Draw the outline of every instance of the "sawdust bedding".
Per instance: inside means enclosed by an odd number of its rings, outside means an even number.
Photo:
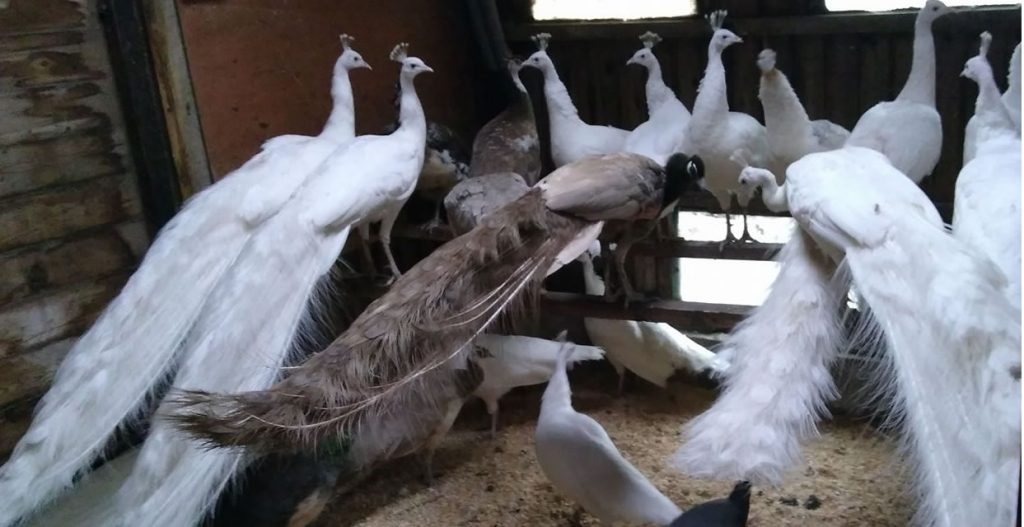
[[[489,418],[479,400],[467,404],[452,431],[436,454],[433,486],[425,485],[422,466],[416,458],[406,458],[390,463],[350,494],[336,497],[316,525],[320,527],[465,526],[594,526],[600,523],[556,492],[541,473],[533,452],[533,434],[543,386],[514,390],[501,401],[499,432],[494,440],[489,437]],[[905,478],[893,444],[861,419],[839,418],[821,425],[821,438],[807,445],[805,465],[791,474],[782,488],[754,488],[749,525],[753,527],[796,526],[907,526],[913,506],[905,491]],[[632,378],[623,397],[615,397],[615,376],[605,364],[577,368],[571,375],[576,409],[600,421],[622,453],[663,492],[683,508],[727,495],[733,484],[686,478],[667,466],[666,461],[679,444],[679,426],[709,406],[716,392],[689,382],[672,382],[666,391]]]

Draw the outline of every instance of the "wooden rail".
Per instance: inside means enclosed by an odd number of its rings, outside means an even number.
[[[569,293],[545,291],[542,296],[542,305],[545,310],[576,316],[625,320],[638,320],[664,322],[694,331],[703,332],[728,332],[752,309],[746,306],[689,302],[673,300],[660,300],[632,303],[627,306],[622,302],[609,302],[601,297]]]

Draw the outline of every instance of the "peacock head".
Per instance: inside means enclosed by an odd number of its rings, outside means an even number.
[[[626,64],[630,66],[634,64],[643,66],[648,69],[657,64],[657,60],[653,53],[653,47],[663,39],[655,33],[649,31],[639,36],[639,38],[643,44],[642,48],[636,51]]]
[[[774,50],[766,48],[759,53],[756,63],[762,73],[768,73],[776,69],[776,53]]]
[[[774,175],[771,171],[761,168],[747,166],[741,172],[738,178],[738,182],[740,187],[737,193],[740,198],[749,201],[754,195],[757,190],[771,183],[776,183],[776,179]]]
[[[710,45],[710,48],[714,51],[720,53],[728,47],[734,44],[742,43],[744,40],[729,30],[723,29],[719,29],[714,32]]]
[[[408,56],[409,43],[399,43],[390,53],[390,59],[401,64],[401,75],[402,77],[411,79],[424,72],[433,72],[434,70],[428,66],[425,62],[418,58]]]
[[[917,23],[922,23],[930,25],[933,21],[954,11],[939,0],[928,0],[919,13],[917,19]]]
[[[551,35],[547,33],[541,33],[531,37],[537,46],[539,50],[529,56],[523,65],[536,68],[540,70],[544,73],[553,72],[554,68],[553,62],[547,52],[547,50]]]
[[[341,34],[340,39],[343,49],[343,51],[338,60],[337,65],[346,70],[350,70],[362,68],[372,69],[370,65],[366,62],[358,52],[354,50],[351,46],[355,39],[351,36],[346,34]]]
[[[987,55],[992,39],[992,35],[987,31],[980,34],[980,41],[979,54],[969,59],[960,75],[979,83],[986,76],[991,76],[991,67],[987,60]]]
[[[691,156],[681,153],[675,153],[666,160],[665,169],[666,179],[663,193],[662,214],[674,209],[674,204],[684,192],[700,191],[703,187],[705,174],[704,164],[701,158],[695,155]]]

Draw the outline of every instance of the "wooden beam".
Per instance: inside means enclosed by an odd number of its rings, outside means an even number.
[[[734,305],[688,302],[674,300],[658,300],[650,302],[639,302],[624,306],[622,302],[607,302],[601,297],[559,292],[545,291],[542,296],[542,308],[569,315],[610,319],[665,322],[686,330],[710,332],[728,332],[750,312],[751,307]]]
[[[917,10],[903,11],[877,13],[855,12],[830,13],[822,15],[744,18],[728,18],[725,27],[744,37],[856,34],[869,33],[912,34]],[[625,21],[538,21],[527,23],[509,22],[506,26],[506,34],[510,42],[528,42],[531,35],[541,32],[551,33],[555,41],[633,38],[644,31],[651,30],[666,38],[682,38],[705,37],[711,33],[705,18],[696,16],[672,19],[648,19]],[[980,32],[1010,17],[1021,18],[1020,6],[993,6],[963,10],[935,21],[934,32],[941,33]]]
[[[630,252],[630,256],[649,256],[657,258],[690,258],[765,261],[772,260],[783,244],[761,243],[743,243],[723,244],[719,242],[702,242],[673,238],[657,241],[647,241],[635,244]]]
[[[162,0],[142,0],[148,37],[152,52],[153,66],[162,100],[171,152],[178,170],[178,181],[182,196],[186,198],[204,189],[213,183],[193,88],[188,61],[178,15],[177,2]]]

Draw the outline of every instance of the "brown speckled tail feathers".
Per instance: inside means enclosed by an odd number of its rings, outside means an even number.
[[[182,428],[216,446],[248,445],[263,450],[316,449],[318,444],[370,430],[402,430],[403,437],[386,437],[377,439],[396,443],[385,450],[406,450],[411,430],[424,437],[450,399],[468,394],[479,381],[479,373],[469,367],[465,358],[471,351],[470,340],[493,323],[513,318],[527,300],[534,297],[549,266],[559,251],[592,222],[549,211],[537,188],[486,218],[475,229],[445,244],[402,276],[385,295],[378,299],[331,345],[292,371],[289,376],[267,391],[225,395],[197,392],[179,393],[176,413],[170,416]],[[429,410],[411,413],[410,408]]]

